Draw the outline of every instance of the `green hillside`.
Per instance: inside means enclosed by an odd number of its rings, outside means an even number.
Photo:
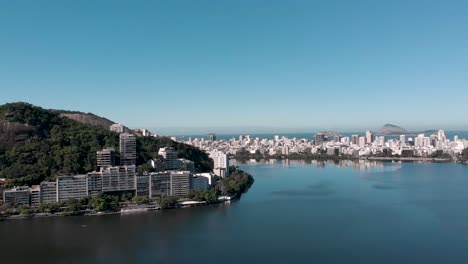
[[[113,147],[118,149],[119,135],[97,126],[85,124],[60,116],[58,112],[53,110],[48,110],[25,103],[11,103],[0,106],[0,178],[9,178],[9,185],[36,184],[45,179],[52,179],[61,174],[79,174],[95,170],[96,159],[95,152],[105,147]],[[205,153],[194,147],[162,137],[157,138],[137,137],[137,165],[144,164],[157,153],[159,148],[171,146],[179,150],[179,157],[193,160],[197,169],[201,171],[212,171],[212,162]]]

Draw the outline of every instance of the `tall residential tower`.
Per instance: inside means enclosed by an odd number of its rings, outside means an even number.
[[[135,165],[136,165],[136,138],[134,135],[126,133],[122,133],[121,135],[120,133],[120,165],[124,166]]]

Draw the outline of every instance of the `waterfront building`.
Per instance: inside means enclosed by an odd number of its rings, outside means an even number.
[[[351,136],[351,144],[356,145],[360,144],[359,143],[359,135],[355,134]]]
[[[208,178],[201,176],[195,176],[191,178],[191,190],[203,190],[201,191],[207,190],[209,189],[209,185]]]
[[[149,178],[149,198],[155,198],[163,196],[167,196],[171,195],[171,174],[168,170],[164,172],[150,173]]]
[[[114,166],[115,164],[115,157],[114,152],[115,154],[115,149],[113,148],[106,148],[104,149],[96,152],[96,156],[97,164],[98,167],[107,167]]]
[[[64,201],[71,199],[80,199],[88,196],[88,188],[87,175],[75,175],[71,176],[61,176],[57,177],[57,202]]]
[[[9,190],[5,190],[3,194],[3,200],[6,205],[13,206],[29,206],[30,204],[31,191],[30,187],[26,186],[18,186],[20,187],[16,187]]]
[[[52,182],[44,181],[40,183],[40,203],[46,204],[51,203],[57,202],[57,181]]]
[[[32,207],[36,207],[39,206],[40,202],[40,194],[41,190],[40,189],[40,185],[32,185],[31,190],[31,205]]]
[[[208,182],[208,183],[210,186],[214,184],[214,179],[216,175],[213,173],[199,173],[194,175],[197,177],[203,177],[207,178]]]
[[[216,175],[220,177],[225,177],[229,176],[229,163],[228,156],[222,152],[216,150],[209,153],[209,158],[213,159],[214,165],[214,170],[213,170]]]
[[[136,190],[136,183],[135,179],[136,175],[136,167],[133,165],[129,166],[123,166],[109,167],[101,169],[100,173],[102,178],[102,191],[105,192],[132,191]]]
[[[127,133],[123,133],[121,134],[120,135],[120,165],[124,166],[135,165],[136,163],[136,138],[134,135]]]
[[[171,147],[167,147],[163,148],[160,148],[158,152],[158,155],[162,156],[164,160],[165,164],[165,169],[168,170],[174,170],[178,168],[178,159],[177,161],[178,154],[177,150]]]
[[[116,132],[119,133],[123,133],[124,131],[124,126],[121,124],[114,124],[110,126],[110,131]]]
[[[136,175],[136,191],[135,195],[138,196],[142,196],[149,197],[150,195],[149,186],[149,182],[150,176],[148,175]]]
[[[102,191],[102,173],[100,172],[91,172],[87,174],[88,178],[88,195],[94,197],[98,196]]]
[[[192,173],[188,171],[171,171],[170,175],[171,181],[171,187],[170,191],[172,196],[183,196],[189,194],[192,175]]]

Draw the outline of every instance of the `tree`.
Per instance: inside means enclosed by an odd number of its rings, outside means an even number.
[[[222,179],[218,183],[216,187],[222,194],[229,195],[245,193],[252,185],[254,181],[253,177],[249,174],[239,169],[232,174],[228,177]]]
[[[161,196],[163,197],[159,197],[157,200],[158,203],[161,208],[161,209],[165,209],[174,207],[176,205],[179,198],[176,196]]]
[[[140,204],[145,204],[149,203],[149,198],[145,196],[134,196],[131,200],[132,202]]]
[[[78,215],[80,213],[81,209],[81,204],[79,200],[75,199],[71,199],[67,201],[67,212],[69,212],[73,215]]]

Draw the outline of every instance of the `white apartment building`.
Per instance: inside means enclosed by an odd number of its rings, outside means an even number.
[[[124,126],[121,124],[114,124],[110,126],[110,131],[116,132],[119,133],[123,133],[124,131]]]
[[[215,150],[209,153],[209,157],[214,160],[214,170],[213,170],[216,175],[220,177],[225,177],[229,176],[229,163],[228,156],[222,152],[220,151]]]

